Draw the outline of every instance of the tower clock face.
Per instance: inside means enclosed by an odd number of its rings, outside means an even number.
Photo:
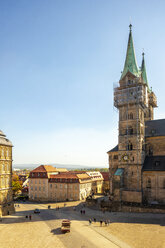
[[[125,153],[122,157],[122,158],[124,161],[128,161],[129,160],[129,156],[126,154]]]

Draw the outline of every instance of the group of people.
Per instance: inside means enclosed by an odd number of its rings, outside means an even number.
[[[33,216],[29,215],[30,216],[26,215],[26,219],[28,219],[28,216],[30,221],[32,218],[32,217]]]
[[[80,210],[81,215],[82,214],[85,214],[85,210]]]
[[[110,220],[104,220],[106,221],[100,220],[100,226],[102,226],[104,222],[105,226],[108,226],[110,224]],[[89,219],[89,225],[93,224],[92,223],[92,219]],[[93,220],[96,224],[96,218],[93,218]]]

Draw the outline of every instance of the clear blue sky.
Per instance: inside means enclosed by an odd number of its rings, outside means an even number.
[[[0,79],[1,91],[0,128],[14,144],[13,155],[14,163],[59,163],[78,164],[95,166],[108,166],[108,161],[106,152],[117,144],[117,127],[118,115],[113,106],[113,83],[118,81],[124,64],[128,37],[128,26],[131,20],[133,27],[133,37],[137,60],[140,66],[142,49],[144,48],[149,84],[157,95],[159,108],[155,112],[155,118],[165,118],[165,100],[164,96],[165,88],[165,30],[164,26],[165,20],[165,1],[136,1],[84,0],[10,0],[0,1]]]

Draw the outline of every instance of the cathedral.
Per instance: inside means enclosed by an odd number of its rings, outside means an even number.
[[[165,205],[165,119],[154,120],[154,110],[157,106],[157,98],[153,91],[149,86],[146,70],[144,55],[143,52],[141,67],[138,67],[136,60],[132,35],[132,25],[130,24],[128,43],[124,68],[121,74],[117,87],[114,88],[114,105],[118,110],[119,114],[118,131],[118,144],[108,152],[109,160],[110,182],[110,198],[112,202],[130,204],[154,204]]]

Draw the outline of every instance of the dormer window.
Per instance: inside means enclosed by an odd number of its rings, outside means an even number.
[[[160,161],[155,161],[155,165],[157,168],[160,164]]]
[[[151,133],[153,136],[156,132],[156,130],[154,129],[153,130],[152,128]]]

